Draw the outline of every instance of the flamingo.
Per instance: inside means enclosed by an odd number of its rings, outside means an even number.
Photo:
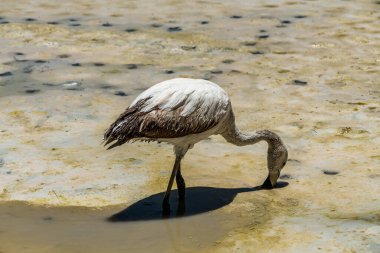
[[[250,145],[262,141],[268,142],[267,159],[268,175],[261,188],[272,189],[276,184],[282,169],[286,164],[288,153],[284,143],[278,135],[268,130],[263,130],[252,133],[245,133],[239,130],[235,123],[235,119],[230,100],[227,94],[221,87],[214,83],[203,79],[177,78],[161,82],[142,92],[105,132],[104,136],[105,146],[111,144],[108,149],[114,148],[132,140],[165,142],[174,145],[175,161],[162,204],[163,212],[170,212],[169,197],[175,177],[178,190],[179,200],[185,200],[185,181],[181,173],[181,162],[188,150],[192,148],[196,143],[212,135],[222,135],[226,141],[238,146]]]

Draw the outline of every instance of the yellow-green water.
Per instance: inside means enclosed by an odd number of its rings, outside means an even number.
[[[379,4],[375,1],[186,1],[115,1],[105,4],[100,1],[68,1],[57,4],[50,1],[2,1],[0,11],[0,201],[0,251],[5,252],[195,252],[380,252],[380,149],[380,45]],[[141,91],[158,82],[175,77],[205,78],[217,83],[230,95],[238,125],[245,130],[270,129],[282,136],[289,150],[289,161],[283,172],[282,187],[271,191],[254,190],[266,177],[266,145],[262,143],[251,147],[235,147],[216,136],[197,144],[187,155],[183,163],[183,173],[189,190],[184,217],[161,218],[159,214],[159,200],[168,180],[173,161],[172,148],[167,144],[133,143],[108,151],[101,146],[102,133]],[[109,222],[106,218],[129,207],[128,214],[138,220],[133,222]]]

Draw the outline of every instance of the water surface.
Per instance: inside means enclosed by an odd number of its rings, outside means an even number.
[[[379,252],[380,134],[380,47],[379,4],[373,0],[293,1],[115,1],[106,5],[101,1],[66,1],[57,5],[45,0],[33,1],[1,1],[0,16],[0,175],[1,224],[0,252],[86,252],[90,251],[167,252],[264,252]],[[280,179],[288,186],[269,191],[243,191],[239,193],[227,189],[254,189],[264,181],[266,174],[266,145],[261,143],[251,147],[236,147],[227,143],[219,136],[212,137],[196,145],[183,160],[183,172],[187,185],[199,189],[188,196],[205,195],[189,200],[187,208],[178,218],[174,208],[171,219],[161,219],[158,200],[166,186],[173,162],[172,147],[163,143],[132,143],[107,152],[101,145],[103,132],[141,91],[160,81],[177,77],[204,78],[217,83],[230,95],[239,128],[246,130],[270,129],[281,135],[289,150],[289,160]],[[139,215],[132,215],[145,206],[151,207]],[[195,199],[204,199],[195,208]],[[205,187],[219,190],[199,191]],[[112,215],[118,222],[107,221]],[[206,201],[214,197],[218,202]]]

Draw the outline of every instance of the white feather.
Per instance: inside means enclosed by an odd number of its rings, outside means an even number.
[[[140,110],[144,112],[148,112],[154,108],[158,108],[162,110],[173,110],[179,105],[183,105],[183,109],[180,115],[185,117],[197,110],[202,110],[209,116],[221,113],[225,113],[225,111],[221,112],[216,111],[215,109],[226,108],[229,102],[228,94],[220,87],[216,84],[206,80],[200,79],[180,78],[176,78],[159,83],[153,86],[142,93],[132,102],[131,106],[135,105],[138,101],[145,99],[150,98]]]

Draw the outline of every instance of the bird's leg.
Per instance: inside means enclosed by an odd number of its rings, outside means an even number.
[[[179,200],[182,201],[185,199],[185,190],[186,184],[185,186],[185,181],[181,174],[181,169],[179,166],[179,168],[176,175],[176,182],[178,190]]]
[[[169,199],[172,186],[174,181],[174,177],[175,177],[180,167],[180,162],[182,158],[181,156],[176,155],[176,158],[171,175],[163,201],[162,206],[164,214],[170,212],[170,208]]]
[[[186,211],[186,204],[184,200],[179,200],[178,203],[177,207],[177,211],[176,216],[179,217],[184,215]]]

